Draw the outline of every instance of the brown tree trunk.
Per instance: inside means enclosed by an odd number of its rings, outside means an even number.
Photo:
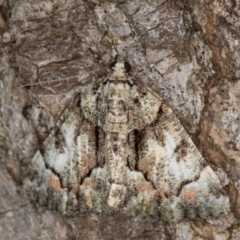
[[[0,239],[92,239],[219,239],[240,239],[240,231],[238,219],[240,215],[239,185],[240,161],[240,51],[239,24],[240,4],[235,0],[195,0],[162,0],[102,1],[94,0],[64,1],[60,0],[52,1],[13,1],[1,0],[0,5],[0,83],[1,93],[0,126]],[[134,75],[137,79],[156,91],[173,110],[209,164],[214,169],[230,199],[232,212],[220,220],[186,220],[178,224],[162,222],[158,219],[148,218],[118,218],[90,214],[73,218],[68,218],[30,202],[23,192],[22,183],[27,174],[30,161],[63,109],[83,85],[105,75],[116,54],[124,55],[133,68]],[[24,87],[25,83],[32,86]]]

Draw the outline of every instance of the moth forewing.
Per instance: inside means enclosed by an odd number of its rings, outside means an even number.
[[[191,219],[198,218],[218,217],[229,211],[229,200],[213,170],[209,167],[177,118],[169,107],[162,100],[158,95],[151,90],[137,83],[125,70],[126,64],[120,60],[115,65],[110,73],[99,82],[83,87],[73,102],[65,111],[48,137],[45,141],[41,150],[36,153],[31,164],[31,173],[25,184],[27,195],[33,200],[68,215],[86,212],[109,214],[118,212],[130,216],[143,216],[147,215],[156,216],[166,221],[180,221],[187,217]]]

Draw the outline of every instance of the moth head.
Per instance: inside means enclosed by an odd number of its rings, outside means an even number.
[[[114,61],[111,65],[110,67],[114,72],[115,68],[121,67],[124,68],[125,72],[128,73],[131,71],[131,66],[128,62],[124,61],[122,61],[118,60],[120,61]]]
[[[127,73],[129,73],[131,71],[131,67],[129,63],[122,60],[117,60],[119,61],[116,61],[111,64],[111,68],[113,72],[112,74],[112,78],[120,79],[124,79]]]

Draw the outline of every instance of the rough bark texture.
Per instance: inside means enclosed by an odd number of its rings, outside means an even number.
[[[0,129],[0,239],[153,239],[240,239],[240,200],[239,196],[240,188],[240,91],[239,24],[240,4],[235,0],[178,0],[174,1],[166,0],[99,1],[95,0],[73,1],[44,1],[36,0],[28,1],[0,0],[0,86],[1,90]],[[77,218],[65,218],[59,214],[31,203],[24,195],[22,188],[22,181],[26,176],[29,163],[34,153],[46,136],[63,109],[83,84],[105,75],[117,52],[123,55],[131,65],[137,79],[155,90],[172,108],[207,161],[216,172],[229,196],[232,209],[231,214],[219,220],[199,221],[185,221],[179,224],[167,224],[151,218],[138,218],[130,219],[91,215],[81,216]],[[30,83],[35,86],[17,88]]]

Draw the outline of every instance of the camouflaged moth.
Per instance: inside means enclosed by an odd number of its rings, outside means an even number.
[[[99,81],[89,84],[82,89],[57,122],[55,127],[44,142],[42,147],[35,155],[32,160],[30,174],[25,183],[25,189],[29,197],[41,205],[46,205],[51,209],[55,209],[66,215],[88,212],[107,214],[120,212],[129,216],[157,216],[166,221],[180,221],[185,218],[200,218],[217,217],[229,211],[229,200],[223,190],[219,180],[214,172],[201,155],[177,118],[169,107],[154,93],[138,83],[128,74],[129,65],[121,60],[116,62],[109,74]]]

